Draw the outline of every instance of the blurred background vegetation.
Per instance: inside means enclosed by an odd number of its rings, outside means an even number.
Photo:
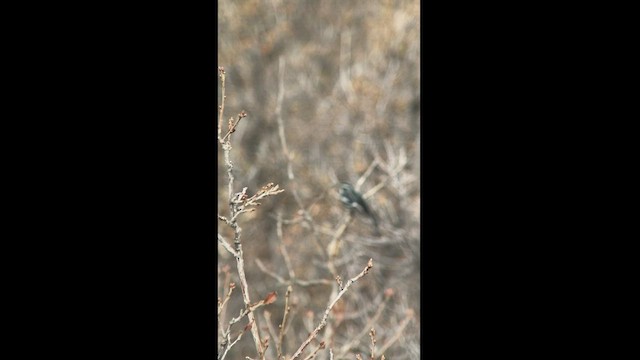
[[[235,193],[246,187],[251,195],[270,182],[277,184],[286,192],[265,200],[258,210],[241,219],[243,248],[252,301],[257,301],[273,290],[278,292],[278,301],[268,306],[276,328],[280,320],[287,286],[261,270],[256,262],[285,279],[289,278],[280,245],[284,243],[297,279],[331,279],[318,246],[326,247],[345,212],[337,199],[336,181],[355,183],[373,164],[371,173],[361,187],[363,194],[382,183],[368,201],[380,219],[382,236],[374,236],[365,220],[356,218],[346,231],[337,264],[339,273],[345,281],[360,272],[370,257],[375,261],[372,272],[351,288],[332,318],[335,329],[332,339],[322,339],[335,349],[352,340],[370,320],[387,295],[393,293],[375,325],[379,347],[395,335],[399,325],[410,313],[415,314],[400,336],[385,352],[387,359],[417,359],[420,353],[420,180],[420,4],[418,0],[370,1],[219,0],[218,29],[218,64],[226,70],[225,130],[227,119],[245,110],[247,114],[233,135],[232,159],[236,178]],[[308,318],[316,324],[330,300],[330,285],[293,287],[293,318],[285,345],[286,354],[292,354],[308,333]],[[219,294],[223,294],[225,275],[237,283],[234,258],[219,248]],[[221,150],[218,161],[219,213],[228,213],[227,177]],[[256,355],[250,336],[245,336],[233,350],[232,359]],[[289,179],[278,124],[279,115],[282,122],[294,177]],[[358,339],[349,353],[367,354],[370,342],[368,335]],[[313,221],[313,227],[301,220],[300,206],[293,195],[295,189]],[[239,290],[231,299],[229,313],[236,316],[242,305]],[[277,234],[277,216],[283,218],[282,237]],[[219,232],[228,239],[232,238],[230,230],[221,225]],[[263,318],[259,328],[267,334]],[[228,265],[231,276],[222,270]]]

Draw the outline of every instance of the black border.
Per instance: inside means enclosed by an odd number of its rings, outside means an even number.
[[[38,146],[22,167],[36,171],[23,194],[37,194],[23,204],[40,216],[25,227],[43,232],[24,241],[35,256],[15,269],[27,276],[23,283],[36,291],[26,303],[35,323],[32,332],[46,353],[156,356],[193,359],[210,358],[215,352],[215,194],[211,185],[215,183],[216,53],[216,9],[214,4],[126,4],[83,8],[84,17],[47,14],[55,23],[45,23],[23,43],[37,50],[28,66],[37,75],[24,80],[42,97],[29,103],[29,109],[40,108],[43,116],[29,115],[28,125]],[[547,355],[559,344],[576,353],[594,327],[584,320],[584,273],[588,267],[580,255],[595,222],[584,223],[587,202],[579,185],[585,176],[574,174],[581,158],[578,150],[590,145],[576,135],[576,117],[584,127],[587,115],[597,108],[579,65],[591,56],[564,46],[577,35],[568,9],[499,5],[421,2],[422,221],[422,352],[426,358],[455,358],[470,354],[512,358],[522,354]]]

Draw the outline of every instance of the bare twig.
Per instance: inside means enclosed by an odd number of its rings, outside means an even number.
[[[282,277],[271,271],[269,271],[259,258],[255,260],[255,261],[261,271],[277,280],[280,283],[287,283],[287,281]]]
[[[245,306],[250,307],[249,287],[246,278],[244,267],[243,252],[240,244],[238,242],[238,255],[236,258],[237,268],[240,280],[243,298]],[[263,359],[264,355],[258,330],[258,326],[252,326],[251,329],[252,335],[260,358]],[[250,323],[255,323],[255,317],[253,311],[249,310],[248,315]]]
[[[218,242],[229,252],[235,257],[237,257],[238,256],[236,252],[223,237],[219,234],[218,235]]]
[[[254,313],[258,308],[275,302],[277,295],[273,292],[268,294],[265,298],[261,300],[257,303],[250,305],[241,311],[239,315],[235,318],[231,319],[228,325],[226,330],[223,331],[223,337],[224,339],[221,348],[224,349],[224,353],[219,353],[219,360],[223,359],[230,348],[239,340],[242,335],[240,334],[238,338],[235,342],[230,343],[230,330],[231,326],[240,321],[244,317],[249,315],[250,321],[245,327],[243,331],[252,330],[253,332],[255,321],[251,319]],[[263,351],[260,357],[264,357],[264,351],[267,348],[260,344]]]
[[[224,340],[225,336],[223,329],[223,325],[225,322],[226,311],[227,307],[225,306],[229,299],[231,295],[233,288],[235,288],[235,284],[230,282],[231,275],[229,269],[231,268],[226,264],[222,269],[225,275],[224,282],[222,289],[223,294],[228,287],[229,289],[225,297],[224,301],[218,298],[218,328],[220,337]],[[219,341],[222,342],[222,340]]]
[[[282,358],[282,344],[286,328],[287,319],[291,309],[289,303],[289,298],[292,291],[291,285],[289,285],[286,292],[285,297],[285,307],[282,322],[279,326],[280,331],[277,340],[276,344],[278,359]]]
[[[386,183],[388,180],[388,178],[383,181],[379,183],[370,189],[370,190],[363,194],[363,198],[366,199],[370,198],[372,196],[382,188],[386,185]]]
[[[233,193],[234,176],[233,171],[233,164],[230,157],[231,145],[231,134],[234,133],[239,123],[247,115],[244,110],[237,116],[237,120],[230,119],[226,135],[222,136],[222,122],[226,97],[225,92],[225,73],[223,68],[219,66],[219,71],[222,88],[222,100],[219,108],[218,129],[218,140],[223,150],[228,179],[228,194],[230,213],[228,217],[219,215],[218,218],[232,228],[234,232],[234,248],[218,234],[218,242],[235,257],[243,300],[245,308],[238,320],[246,314],[250,323],[244,330],[250,329],[259,359],[264,359],[264,346],[260,338],[259,330],[254,313],[255,309],[274,300],[275,294],[262,300],[258,303],[252,305],[249,294],[249,290],[244,267],[244,259],[241,241],[241,234],[242,230],[237,221],[239,215],[253,210],[260,205],[258,201],[268,196],[275,195],[285,190],[278,190],[278,185],[268,184],[251,197],[248,196],[246,187],[239,193]],[[223,341],[224,352],[220,355],[224,358],[231,346],[239,341],[240,335],[237,340],[229,344],[229,341]],[[229,339],[228,332],[226,339]],[[233,321],[229,323],[229,328]]]
[[[303,360],[310,360],[314,358],[320,350],[325,348],[325,342],[321,342],[317,348],[308,356]]]
[[[263,310],[263,315],[269,334],[270,335],[272,339],[277,339],[277,333],[273,325],[271,317],[271,313],[269,311],[265,310],[264,312]],[[276,359],[280,359],[279,355]]]
[[[243,110],[239,115],[238,113],[237,119],[234,123],[233,118],[229,119],[228,126],[228,131],[225,135],[221,140],[220,140],[222,144],[231,134],[235,132],[237,127],[239,123],[243,118],[247,116],[246,112]]]
[[[286,140],[284,121],[282,115],[282,105],[284,97],[284,85],[285,63],[284,57],[280,56],[279,61],[278,90],[275,113],[278,126],[278,132],[282,149],[283,155],[287,163],[287,177],[292,183],[295,178],[293,170],[293,161],[294,155],[288,148]],[[292,188],[292,194],[303,216],[305,222],[311,230],[313,240],[319,251],[326,259],[327,255],[317,236],[317,233],[313,219],[303,202],[299,194],[297,187],[295,184]]]
[[[325,327],[327,323],[327,319],[333,307],[349,288],[353,284],[361,278],[365,276],[373,266],[373,261],[374,260],[370,259],[367,265],[362,272],[357,275],[346,283],[343,290],[339,292],[335,299],[331,302],[325,311],[323,316],[319,324],[302,344],[290,359],[291,360],[298,358],[304,350],[310,343],[314,339],[315,339],[321,329]]]
[[[374,360],[375,358],[375,354],[376,336],[375,338],[376,333],[374,328],[371,328],[370,332],[369,333],[371,340],[371,359]]]
[[[235,283],[231,283],[229,287],[229,290],[226,295],[224,299],[220,304],[218,308],[218,316],[220,317],[222,310],[230,298],[232,292],[235,287]]]
[[[223,345],[224,349],[224,351],[222,354],[218,354],[218,359],[224,359],[226,356],[229,350],[241,339],[243,334],[251,327],[252,323],[250,323],[241,331],[239,333],[237,337],[234,341],[230,343],[226,346]]]
[[[359,334],[351,338],[349,342],[343,345],[338,352],[340,357],[345,356],[347,352],[351,350],[359,341],[362,337],[366,335],[367,331],[373,327],[373,325],[377,323],[391,297],[392,291],[385,291],[385,298],[380,304],[375,314],[367,323]]]
[[[277,95],[276,104],[275,114],[277,119],[278,125],[278,132],[280,139],[283,153],[287,162],[287,173],[289,181],[294,179],[291,161],[293,157],[288,148],[287,144],[284,130],[285,130],[282,117],[282,105],[284,97],[284,81],[285,61],[283,56],[279,56],[278,91]]]
[[[327,262],[327,266],[336,281],[339,278],[338,272],[336,266],[336,259],[338,256],[341,246],[342,236],[352,219],[351,211],[347,213],[342,222],[338,227],[333,236],[327,248],[328,257]],[[344,290],[343,286],[337,281],[332,284],[331,293],[329,299],[336,297],[339,293]],[[333,328],[330,323],[326,328],[324,335],[326,339],[331,339],[333,334]],[[329,346],[333,345],[330,341]]]

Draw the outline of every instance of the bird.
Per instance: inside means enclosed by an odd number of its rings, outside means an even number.
[[[362,196],[351,184],[347,183],[341,183],[340,185],[339,192],[340,200],[344,206],[351,210],[351,211],[355,211],[370,218],[373,222],[375,229],[376,233],[379,233],[378,222],[376,217],[372,210],[371,210]]]

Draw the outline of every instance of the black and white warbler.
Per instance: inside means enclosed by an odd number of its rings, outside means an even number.
[[[377,233],[378,231],[378,225],[376,217],[367,204],[360,193],[356,191],[354,187],[347,183],[343,183],[340,185],[339,192],[340,200],[344,206],[350,209],[368,217],[372,220]]]

